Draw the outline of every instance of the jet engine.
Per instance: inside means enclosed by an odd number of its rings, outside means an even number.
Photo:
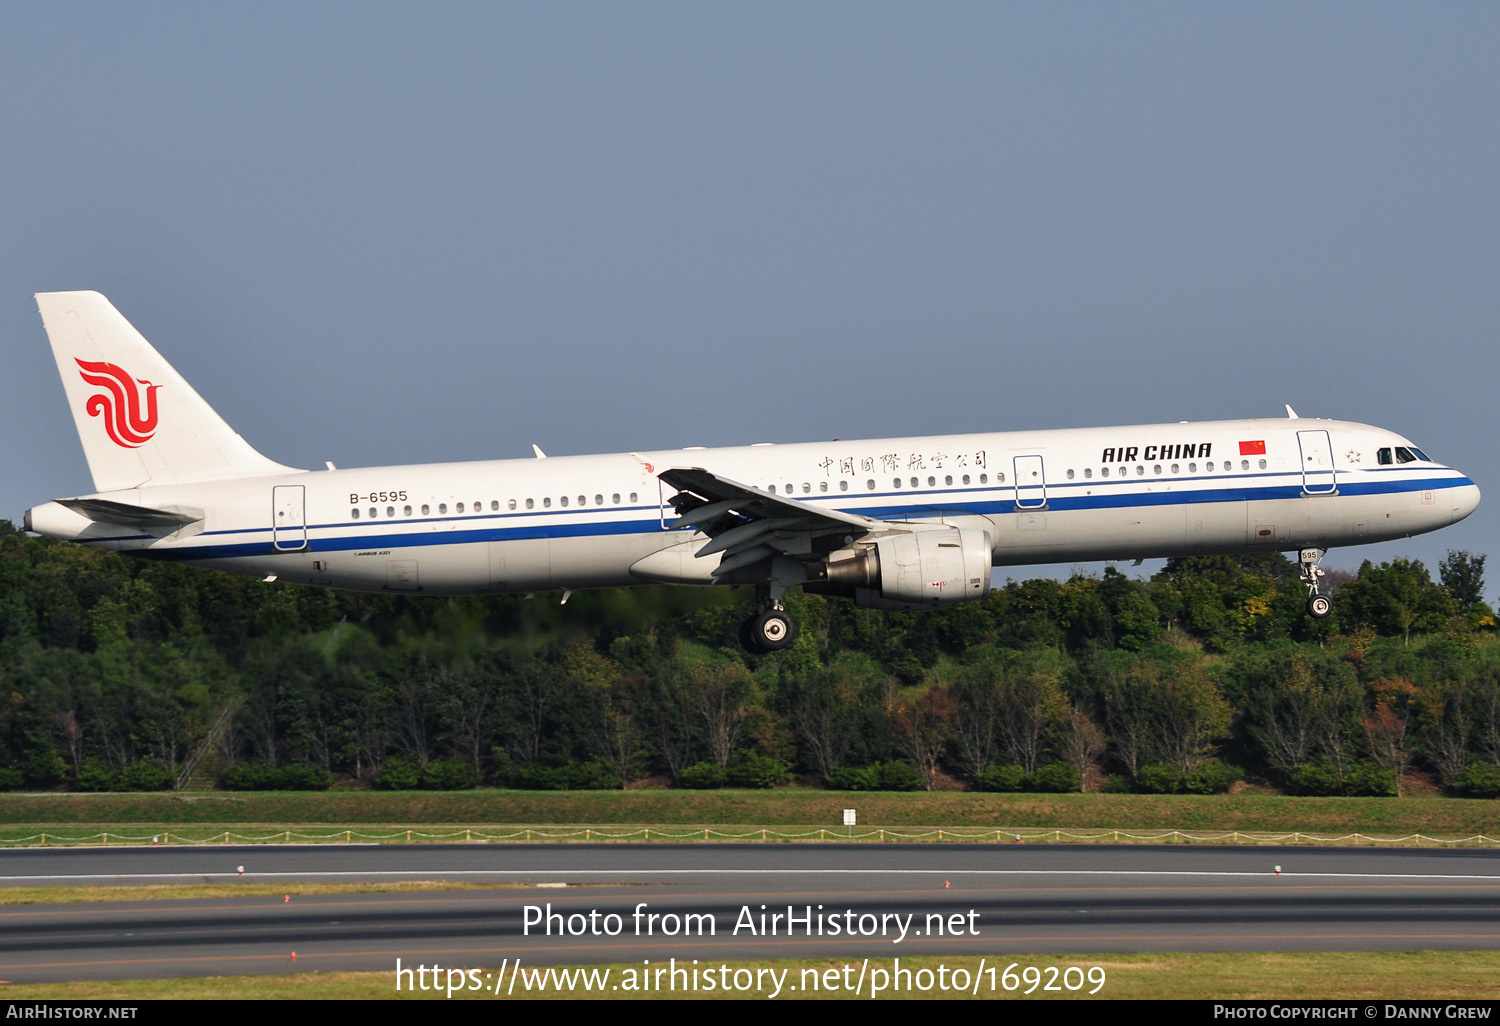
[[[836,552],[804,586],[804,591],[852,597],[860,607],[902,611],[914,611],[949,606],[982,598],[991,588],[991,540],[983,530],[963,528],[945,528],[889,535],[850,555]]]

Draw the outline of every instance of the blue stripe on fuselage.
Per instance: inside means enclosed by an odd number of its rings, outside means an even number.
[[[1308,494],[1297,484],[1254,487],[1247,482],[1259,478],[1281,475],[1229,475],[1216,479],[1234,483],[1222,487],[1123,493],[1118,489],[1142,487],[1142,481],[1097,481],[1048,484],[1046,506],[1019,508],[1013,499],[983,499],[955,502],[955,492],[1013,492],[1011,485],[985,489],[941,489],[866,493],[862,499],[935,498],[934,502],[852,507],[848,512],[885,520],[928,518],[944,515],[1009,515],[1017,512],[1091,510],[1305,498],[1320,499],[1330,495],[1373,495],[1456,488],[1475,484],[1467,476],[1378,481],[1340,481],[1337,492]],[[308,543],[302,552],[336,552],[360,549],[389,549],[551,538],[620,536],[662,532],[659,518],[556,523],[558,516],[597,516],[597,510],[550,511],[545,515],[555,522],[458,527],[428,532],[399,532],[315,537],[312,532],[350,530],[367,526],[344,523],[310,525]],[[124,550],[133,554],[186,561],[282,553],[269,540]],[[406,527],[421,523],[476,524],[481,521],[536,520],[538,514],[530,512],[455,518],[399,521]],[[256,532],[270,534],[270,527],[206,532],[199,538]],[[90,542],[143,540],[144,536],[133,535]],[[815,505],[830,496],[820,495],[808,502]],[[1115,494],[1075,494],[1107,490]]]

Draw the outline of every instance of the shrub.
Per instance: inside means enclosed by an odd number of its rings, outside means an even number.
[[[119,778],[121,789],[131,791],[157,791],[171,788],[174,778],[172,772],[159,761],[155,759],[139,759],[127,766]]]
[[[1026,774],[1019,765],[1007,764],[991,766],[976,777],[976,785],[980,790],[995,792],[1019,792],[1025,789]]]
[[[846,766],[837,767],[828,777],[825,783],[826,787],[833,790],[866,792],[878,790],[880,785],[880,767],[876,765],[862,767]]]
[[[1344,793],[1353,796],[1367,796],[1394,797],[1398,793],[1394,771],[1369,763],[1362,763],[1353,767],[1344,778]]]
[[[680,775],[678,783],[682,788],[697,789],[716,789],[724,787],[728,778],[726,770],[717,763],[703,762],[686,767]]]
[[[87,760],[78,772],[76,784],[78,790],[89,792],[116,791],[122,789],[119,774],[96,760]]]
[[[24,779],[21,771],[7,768],[0,768],[0,791],[10,791],[19,789],[22,785]]]
[[[907,763],[899,761],[892,761],[880,765],[880,789],[886,791],[914,791],[922,789],[923,781],[920,773],[916,768]]]
[[[571,762],[558,766],[549,766],[533,762],[520,767],[511,775],[510,787],[527,790],[604,790],[619,789],[619,781],[609,767],[597,761]]]
[[[35,788],[50,788],[62,780],[66,776],[67,766],[63,759],[50,746],[41,745],[28,749],[26,755],[25,784]]]
[[[1080,788],[1080,778],[1077,769],[1069,763],[1058,761],[1041,766],[1025,778],[1025,787],[1031,791],[1045,793],[1061,793],[1078,792]]]
[[[420,775],[416,766],[409,760],[400,756],[392,756],[384,761],[375,783],[376,788],[391,790],[404,790],[415,789],[420,781]]]
[[[1450,785],[1450,789],[1458,796],[1472,798],[1491,798],[1500,797],[1500,768],[1491,763],[1475,762],[1465,768]]]
[[[1177,794],[1183,785],[1183,778],[1177,767],[1163,763],[1157,763],[1142,767],[1137,773],[1135,779],[1136,790],[1141,793],[1156,794]]]
[[[328,772],[320,767],[304,764],[291,764],[278,767],[272,767],[258,763],[240,763],[220,776],[219,783],[220,788],[237,791],[290,790],[326,790],[330,781]]]
[[[329,771],[321,767],[304,763],[296,763],[278,767],[275,771],[273,788],[279,790],[299,790],[303,791],[326,790],[331,782]]]
[[[778,759],[752,752],[728,767],[728,781],[733,786],[747,788],[767,789],[775,787],[784,781],[788,774],[788,767]]]
[[[420,777],[420,787],[433,790],[455,790],[471,788],[475,786],[470,764],[463,759],[454,759],[432,760],[422,771]]]
[[[1290,776],[1291,789],[1296,795],[1315,796],[1326,796],[1343,794],[1342,783],[1333,769],[1325,763],[1315,762],[1307,762],[1296,765]]]
[[[1208,759],[1189,772],[1183,786],[1188,793],[1204,795],[1226,793],[1234,783],[1243,778],[1243,771],[1218,759]]]

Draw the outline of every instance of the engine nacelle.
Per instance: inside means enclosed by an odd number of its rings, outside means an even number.
[[[830,562],[819,580],[804,586],[807,591],[851,596],[860,607],[904,611],[913,611],[948,606],[981,598],[991,589],[991,544],[989,535],[982,530],[950,528],[894,535],[877,541],[852,558]]]

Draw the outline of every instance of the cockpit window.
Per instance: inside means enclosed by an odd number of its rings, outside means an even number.
[[[1418,448],[1413,446],[1411,450],[1419,460],[1427,462],[1433,462],[1423,451]]]
[[[1379,465],[1391,465],[1393,461],[1391,448],[1386,447],[1378,449],[1377,454],[1377,461]]]
[[[1413,462],[1418,459],[1409,448],[1402,446],[1398,446],[1395,449],[1396,462],[1401,464]]]

